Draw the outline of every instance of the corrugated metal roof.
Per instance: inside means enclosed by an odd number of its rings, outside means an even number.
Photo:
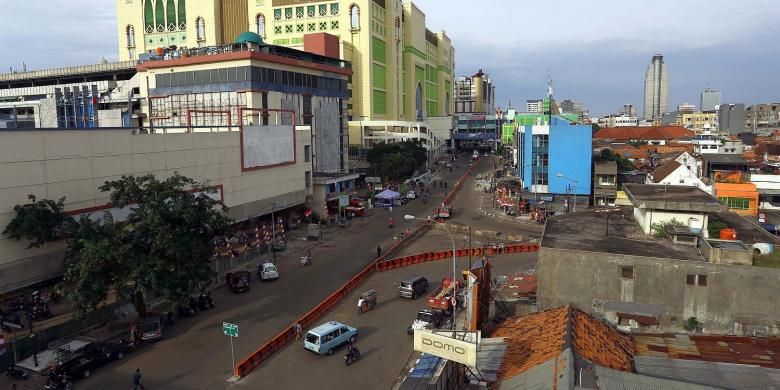
[[[485,338],[480,340],[480,349],[477,354],[477,370],[473,373],[482,376],[474,379],[483,381],[494,382],[498,380],[498,373],[505,353],[507,348],[506,341],[502,338]]]
[[[571,349],[567,348],[556,357],[545,362],[509,379],[502,381],[499,388],[502,390],[567,390],[573,388],[574,382],[574,358]]]
[[[750,365],[700,361],[647,356],[635,356],[636,371],[640,374],[692,383],[719,387],[727,389],[780,389],[780,370]]]
[[[596,388],[600,390],[655,390],[659,389],[670,390],[716,390],[721,388],[682,382],[674,380],[659,378],[616,370],[597,365],[593,367],[595,372]]]

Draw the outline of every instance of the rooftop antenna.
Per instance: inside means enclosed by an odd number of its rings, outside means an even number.
[[[553,98],[553,85],[552,87],[553,80],[551,76],[551,72],[549,68],[548,69],[548,81],[547,85],[548,105],[549,103],[548,112],[548,125],[552,125]]]

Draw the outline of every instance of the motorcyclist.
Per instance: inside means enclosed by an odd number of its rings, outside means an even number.
[[[359,354],[359,351],[356,345],[357,344],[350,344],[348,348],[347,356],[350,358],[353,358]]]
[[[394,218],[389,218],[388,224],[389,222],[389,227],[394,227],[395,223]]]

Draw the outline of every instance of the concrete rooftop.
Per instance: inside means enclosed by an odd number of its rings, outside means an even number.
[[[629,199],[635,207],[660,210],[699,212],[706,212],[711,213],[728,211],[728,207],[722,204],[715,198],[697,187],[689,186],[650,185],[642,184],[625,184],[624,189]]]
[[[640,256],[668,258],[697,261],[705,261],[695,248],[683,245],[674,246],[670,239],[657,239],[644,233],[634,218],[632,207],[618,207],[606,209],[590,209],[548,218],[541,244],[541,248],[550,248]]]

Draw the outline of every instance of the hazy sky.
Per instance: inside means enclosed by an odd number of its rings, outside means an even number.
[[[481,68],[495,80],[500,107],[505,107],[510,99],[515,107],[524,108],[525,100],[545,95],[548,69],[552,74],[556,99],[579,99],[592,113],[603,114],[619,110],[624,103],[635,104],[641,113],[644,73],[653,53],[662,53],[669,70],[670,86],[670,109],[684,101],[698,105],[699,93],[708,85],[722,92],[723,101],[753,103],[780,100],[780,5],[777,0],[591,0],[587,1],[569,0],[415,0],[416,4],[426,13],[429,29],[446,31],[455,45],[457,74],[472,74]],[[114,0],[81,0],[11,1],[3,1],[3,22],[0,26],[0,70],[6,72],[11,65],[19,69],[24,61],[29,69],[95,63],[102,58],[117,59]]]

